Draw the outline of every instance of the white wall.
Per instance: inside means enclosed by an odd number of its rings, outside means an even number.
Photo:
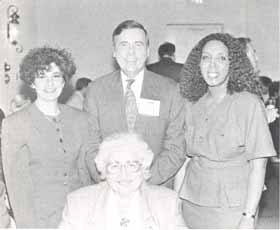
[[[19,5],[21,13],[21,20],[24,25],[22,41],[26,51],[32,47],[45,44],[67,48],[71,51],[76,61],[78,69],[76,77],[88,76],[93,79],[113,70],[112,59],[112,49],[111,34],[116,25],[127,19],[135,19],[142,23],[147,29],[150,35],[150,62],[157,60],[157,49],[165,29],[166,24],[171,23],[223,23],[225,32],[231,33],[237,36],[248,36],[252,38],[260,60],[260,65],[263,73],[274,79],[280,79],[279,60],[279,15],[278,0],[204,0],[205,4],[199,5],[194,4],[189,0],[35,0],[13,0]],[[1,106],[7,102],[16,91],[7,89],[11,88],[16,89],[20,81],[13,81],[7,86],[0,82]],[[5,12],[5,4],[0,2],[0,15],[2,20]],[[23,54],[15,56],[13,63],[15,68]],[[3,63],[4,56],[0,53],[0,62]],[[0,25],[1,31],[5,26],[1,21]],[[8,95],[4,100],[3,94]],[[9,46],[8,50],[12,50]]]
[[[0,66],[0,107],[7,115],[9,112],[9,102],[19,90],[22,84],[22,83],[18,76],[18,70],[20,61],[25,54],[30,48],[34,46],[36,40],[37,32],[34,15],[34,1],[12,0],[7,1],[0,1]],[[7,8],[11,5],[16,5],[18,8],[18,14],[20,15],[19,22],[19,42],[23,47],[23,52],[18,54],[16,51],[15,46],[11,45],[7,39],[7,25],[8,21],[7,12]],[[10,65],[11,69],[8,73],[10,77],[10,81],[7,85],[4,81],[5,77],[4,74],[4,61]]]

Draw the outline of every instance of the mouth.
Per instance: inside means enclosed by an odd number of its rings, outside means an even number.
[[[47,93],[55,93],[56,91],[56,89],[45,89],[44,91]]]
[[[217,78],[218,77],[218,73],[208,73],[208,77],[211,78]]]
[[[130,180],[126,180],[124,181],[118,181],[118,184],[122,186],[127,186],[133,182]]]

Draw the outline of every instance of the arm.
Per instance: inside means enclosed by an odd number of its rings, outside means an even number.
[[[5,201],[5,187],[1,180],[0,183],[0,228],[7,228],[9,227],[11,223],[11,219],[8,213],[8,212]]]
[[[33,185],[31,177],[29,170],[29,149],[25,144],[24,137],[30,135],[20,124],[27,122],[20,119],[22,117],[18,117],[15,119],[5,119],[3,123],[2,136],[2,157],[4,174],[6,182],[7,190],[11,205],[14,215],[17,227],[22,228],[28,228],[33,227],[38,225],[35,222],[36,218],[36,214],[34,209],[33,190]]]
[[[69,207],[69,203],[67,198],[67,202],[64,208],[62,215],[62,219],[58,227],[59,229],[63,229],[68,230],[75,229],[72,222],[70,221],[74,219],[72,218],[71,217],[71,213]]]
[[[84,110],[89,113],[88,124],[89,122],[89,135],[87,144],[86,157],[86,164],[89,171],[91,175],[93,182],[98,183],[100,180],[100,176],[95,165],[95,158],[98,151],[99,145],[101,142],[101,134],[99,122],[98,117],[98,110],[97,101],[94,93],[95,90],[92,83],[88,88],[87,91],[84,102]]]
[[[176,225],[176,229],[180,230],[181,229],[189,229],[186,226],[185,222],[182,215],[182,203],[180,199],[178,197],[176,204],[175,217]]]
[[[256,221],[250,216],[257,215],[259,202],[262,194],[264,183],[267,160],[267,158],[276,154],[274,149],[270,132],[268,126],[264,104],[258,99],[250,102],[246,104],[247,109],[243,110],[240,115],[245,114],[246,119],[244,119],[245,123],[244,124],[246,136],[246,150],[248,154],[248,159],[250,163],[250,169],[247,187],[247,193],[244,205],[244,212],[248,215],[244,216],[240,214],[241,217],[238,228],[254,228]]]
[[[264,182],[267,160],[266,158],[258,158],[260,159],[255,159],[250,161],[251,167],[248,184],[246,202],[244,207],[244,211],[247,215],[246,216],[242,216],[239,224],[239,228],[254,228],[255,218],[252,218],[251,215],[256,215],[258,209],[258,205],[262,194],[264,183]]]
[[[162,148],[162,152],[157,155],[153,163],[151,170],[152,176],[150,182],[154,184],[162,184],[175,175],[185,161],[185,143],[183,125],[184,127],[184,101],[179,92],[178,88],[172,92],[171,98],[171,102],[169,118],[169,122],[167,126],[163,141]]]

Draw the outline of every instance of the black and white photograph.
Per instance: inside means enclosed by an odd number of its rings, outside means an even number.
[[[0,0],[0,229],[127,230],[243,229],[279,229],[279,167],[280,31],[280,0]]]

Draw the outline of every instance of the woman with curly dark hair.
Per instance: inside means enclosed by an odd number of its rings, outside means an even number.
[[[34,103],[4,119],[2,129],[2,149],[4,174],[11,205],[17,227],[22,228],[56,228],[60,220],[67,194],[71,191],[90,183],[89,175],[85,163],[85,155],[88,150],[89,125],[87,114],[58,103],[58,99],[66,82],[72,77],[76,70],[72,57],[67,51],[48,47],[32,49],[23,59],[20,66],[20,78],[36,91],[37,97]]]
[[[259,88],[251,65],[246,55],[242,50],[237,39],[228,34],[216,33],[204,37],[191,51],[183,68],[180,85],[181,94],[187,99],[185,134],[187,146],[187,155],[192,158],[187,165],[184,180],[180,190],[180,196],[183,201],[183,213],[187,226],[191,228],[254,228],[258,205],[263,189],[267,158],[275,154],[270,135],[263,103],[259,97]]]

